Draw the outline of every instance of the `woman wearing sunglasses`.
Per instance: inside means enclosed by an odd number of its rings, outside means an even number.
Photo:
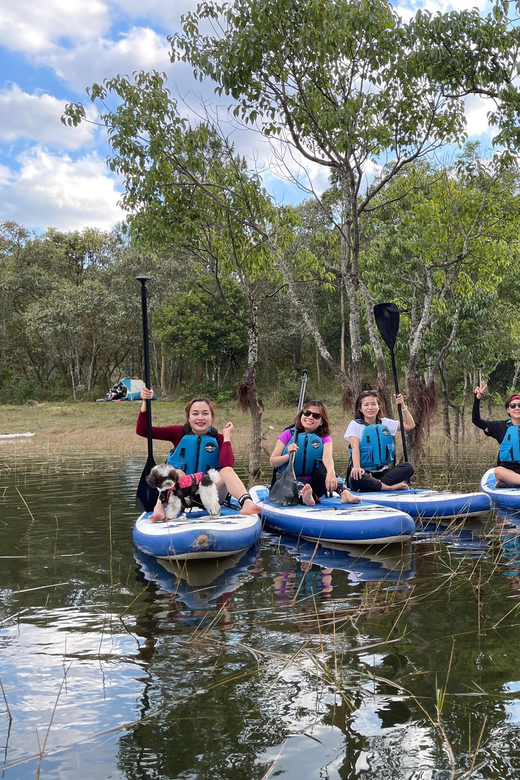
[[[414,467],[408,462],[402,462],[393,466],[395,455],[394,437],[400,428],[400,422],[383,416],[383,404],[375,389],[361,392],[355,403],[355,420],[350,422],[344,436],[349,443],[351,458],[349,469],[349,485],[353,490],[363,492],[372,492],[384,490],[403,490],[409,487],[408,483],[414,473]],[[401,407],[403,415],[403,424],[406,431],[415,428],[415,423],[409,410],[404,404],[404,397],[398,393],[395,400]]]
[[[320,401],[309,401],[297,415],[294,424],[282,432],[277,441],[270,458],[270,465],[280,473],[284,471],[290,458],[291,451],[295,453],[294,467],[297,480],[303,484],[300,493],[300,502],[308,506],[314,506],[317,500],[327,492],[337,491],[341,496],[342,503],[359,503],[360,499],[352,495],[341,481],[337,481],[333,459],[333,443],[330,434],[330,423],[326,405]],[[294,442],[292,437],[296,434]]]
[[[480,416],[480,400],[487,387],[487,383],[481,383],[474,391],[475,395],[471,421],[479,428],[483,430],[486,436],[490,436],[499,442],[499,450],[497,462],[497,466],[494,471],[497,488],[512,487],[520,487],[520,394],[510,395],[505,402],[505,407],[509,420],[498,421],[482,420]]]
[[[233,469],[235,459],[231,444],[231,435],[234,428],[233,423],[227,422],[220,434],[212,425],[216,414],[213,402],[205,397],[191,399],[185,408],[185,425],[152,426],[152,439],[168,441],[173,445],[166,461],[182,474],[193,474],[201,471],[205,473],[211,468],[219,470],[220,480],[217,484],[221,504],[225,501],[228,493],[239,501],[242,515],[261,513],[261,508],[255,504],[240,478]],[[136,434],[147,438],[148,428],[148,417],[146,411],[146,400],[152,400],[154,390],[143,388],[141,392],[142,403],[136,426]],[[161,521],[167,517],[159,498],[150,521]]]

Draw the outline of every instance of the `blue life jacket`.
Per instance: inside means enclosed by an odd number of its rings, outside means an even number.
[[[520,433],[519,426],[515,426],[510,419],[507,424],[507,431],[499,447],[499,461],[506,463],[520,463]]]
[[[295,454],[294,459],[294,471],[297,476],[312,476],[322,459],[323,455],[323,443],[321,437],[313,433],[298,432],[295,440],[298,450]],[[288,464],[284,464],[276,470],[280,473],[286,470]],[[287,454],[288,447],[291,441],[285,446],[282,454]],[[289,429],[294,437],[295,427],[293,426]]]
[[[380,423],[367,425],[363,420],[358,419],[355,421],[365,426],[360,442],[360,467],[366,471],[378,471],[393,462],[395,455],[395,446],[392,434],[387,426]]]
[[[185,424],[183,428],[184,434],[175,448],[171,450],[167,458],[166,463],[189,474],[193,474],[197,472],[206,472],[211,468],[219,469],[219,446],[216,438],[217,430],[212,426],[204,436],[195,435],[189,425]]]

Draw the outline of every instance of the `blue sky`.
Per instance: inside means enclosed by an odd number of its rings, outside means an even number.
[[[172,93],[185,99],[193,111],[213,94],[211,84],[194,82],[188,66],[182,63],[169,64],[167,36],[179,30],[181,14],[197,5],[193,0],[47,0],[43,3],[32,0],[0,0],[0,221],[12,220],[39,232],[51,226],[63,231],[80,230],[89,226],[107,230],[124,216],[117,204],[121,185],[106,167],[106,138],[103,130],[84,123],[77,129],[61,125],[60,117],[67,102],[85,101],[85,87],[104,78],[141,69],[155,69],[167,72]],[[235,130],[233,138],[237,149],[262,166],[268,163],[268,147],[254,131]],[[479,6],[478,0],[411,0],[399,9],[404,17],[420,7],[443,11]],[[468,105],[468,118],[471,134],[488,141],[485,105],[474,98]],[[294,199],[295,193],[272,173],[265,177],[268,188],[280,199]],[[319,189],[326,185],[325,171],[310,169],[313,185]],[[224,117],[228,99],[218,99],[220,115]],[[91,119],[96,120],[97,110],[90,104],[87,110]]]

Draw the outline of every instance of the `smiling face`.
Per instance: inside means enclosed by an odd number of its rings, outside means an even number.
[[[374,423],[377,417],[378,413],[380,409],[379,403],[377,397],[372,395],[368,395],[361,399],[360,406],[360,410],[364,420],[370,423]]]
[[[191,406],[188,413],[188,422],[194,434],[201,435],[206,434],[213,422],[213,413],[208,403],[203,401],[194,401]]]
[[[512,398],[507,408],[507,412],[511,419],[514,425],[520,425],[520,397],[516,397]]]
[[[310,405],[303,410],[301,417],[301,425],[304,431],[310,433],[318,429],[322,423],[322,411],[318,406]]]

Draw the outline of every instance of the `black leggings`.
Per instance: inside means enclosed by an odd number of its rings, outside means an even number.
[[[326,468],[321,461],[319,465],[316,469],[312,475],[310,481],[311,488],[314,495],[318,498],[326,494]]]
[[[400,482],[409,482],[414,473],[414,469],[411,463],[407,462],[401,462],[395,466],[385,470],[377,472],[367,472],[359,479],[353,479],[351,475],[349,478],[349,486],[352,490],[360,492],[373,492],[380,491],[385,489],[380,480],[384,480],[385,485],[394,485]]]

